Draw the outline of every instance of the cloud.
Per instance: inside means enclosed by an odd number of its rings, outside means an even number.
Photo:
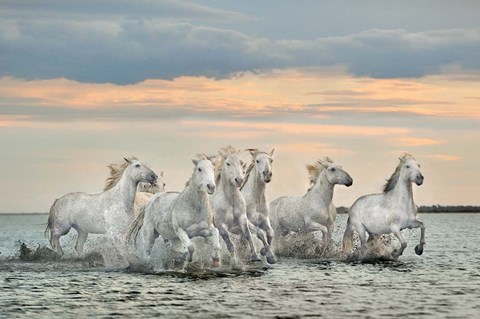
[[[432,155],[428,155],[427,157],[435,159],[441,161],[458,161],[462,159],[461,157],[455,155],[439,154],[430,154]]]
[[[39,6],[33,1],[21,5],[14,1],[5,1],[0,4],[2,10],[0,26],[0,75],[29,79],[66,78],[82,82],[128,84],[140,82],[146,79],[171,79],[183,76],[202,76],[214,78],[230,77],[240,72],[251,71],[259,72],[292,67],[314,67],[344,65],[352,75],[383,78],[414,77],[439,73],[444,66],[455,65],[470,69],[480,69],[480,62],[476,54],[480,49],[480,29],[461,29],[420,32],[408,32],[404,30],[386,30],[374,29],[346,36],[328,37],[305,40],[277,40],[216,27],[208,27],[188,17],[220,17],[224,13],[228,16],[236,13],[184,2],[164,1],[141,1],[138,7],[127,1],[115,2],[105,1],[99,6],[93,1],[87,1],[85,9],[70,6],[61,1],[51,0],[38,16],[28,12]],[[186,17],[186,19],[163,19],[163,17]],[[154,17],[158,12],[165,12],[158,18]],[[80,13],[78,17],[74,15],[77,9]],[[101,14],[92,14],[98,9]]]
[[[403,138],[398,138],[395,140],[399,145],[404,146],[415,147],[426,146],[442,144],[442,142],[438,140],[427,138],[407,137],[401,137]]]

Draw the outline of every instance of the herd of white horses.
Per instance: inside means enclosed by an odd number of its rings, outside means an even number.
[[[223,147],[216,156],[197,155],[192,161],[194,166],[192,175],[181,192],[166,192],[162,172],[158,175],[136,157],[125,158],[122,163],[109,165],[110,173],[103,192],[99,194],[70,193],[56,200],[51,207],[46,231],[50,236],[50,243],[54,251],[63,254],[59,239],[73,228],[78,232],[75,250],[81,257],[88,234],[108,234],[123,257],[132,265],[147,265],[152,262],[152,248],[157,240],[174,243],[173,247],[183,247],[184,251],[179,254],[184,266],[192,261],[196,250],[195,237],[204,237],[210,247],[212,267],[218,267],[221,263],[221,237],[230,255],[233,268],[241,267],[242,261],[231,235],[236,234],[249,250],[249,261],[262,261],[272,265],[278,261],[271,244],[281,237],[286,238],[290,233],[299,234],[321,232],[322,236],[318,243],[322,250],[331,245],[337,210],[332,203],[335,185],[351,186],[354,180],[344,169],[327,157],[307,167],[310,183],[310,187],[304,196],[296,197],[280,197],[268,203],[265,193],[267,185],[272,180],[273,150],[266,152],[257,149],[237,150],[231,146]],[[411,154],[403,154],[399,159],[399,164],[385,186],[382,193],[363,196],[356,200],[350,209],[346,229],[343,238],[343,252],[351,253],[354,231],[358,234],[361,243],[360,254],[366,251],[368,242],[383,234],[393,233],[402,245],[392,253],[393,258],[398,258],[408,246],[401,232],[405,228],[421,228],[420,242],[415,248],[416,254],[421,255],[425,244],[425,227],[417,218],[417,208],[413,200],[412,184],[423,185],[423,176],[416,160]],[[251,164],[244,163],[241,159],[242,151],[251,154]]]

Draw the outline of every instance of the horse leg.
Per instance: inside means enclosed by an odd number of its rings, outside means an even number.
[[[52,247],[53,250],[60,255],[63,255],[64,253],[60,244],[60,237],[62,236],[59,232],[52,230],[51,232],[50,243]]]
[[[250,228],[252,224],[248,222],[248,221],[245,215],[244,215],[240,218],[239,222],[241,230],[243,236],[248,242],[250,249],[251,254],[250,261],[260,261],[260,259],[256,250],[251,233],[251,229]]]
[[[193,243],[185,230],[181,228],[179,228],[175,230],[175,235],[179,238],[183,245],[187,247],[188,251],[188,255],[187,259],[188,263],[193,261],[193,254],[195,251],[195,246]]]
[[[360,252],[362,257],[366,252],[367,250],[367,246],[366,229],[363,225],[358,225],[357,223],[356,228],[354,224],[355,230],[356,230],[361,243],[361,247]]]
[[[232,242],[227,229],[225,225],[223,224],[219,229],[220,236],[221,236],[224,241],[231,256],[233,261],[233,268],[236,269],[240,269],[241,267],[239,266],[240,264],[237,257],[235,248],[233,242]]]
[[[423,223],[423,222],[416,220],[412,223],[412,228],[420,228],[421,230],[421,236],[419,246],[418,244],[415,248],[415,253],[418,255],[422,255],[423,253],[423,247],[426,243],[425,238],[425,227]]]
[[[151,253],[155,240],[155,231],[154,226],[148,223],[144,223],[144,224],[141,229],[143,240],[143,249],[146,257],[151,255]]]
[[[325,226],[319,223],[310,220],[306,222],[306,226],[307,232],[321,231],[322,233],[323,248],[322,249],[322,255],[326,250],[329,244],[328,232],[328,228]]]
[[[402,255],[404,250],[407,246],[407,244],[402,234],[401,233],[400,229],[401,228],[395,227],[391,230],[400,242],[401,244],[401,248],[399,249],[395,249],[392,254],[393,254],[394,258],[397,258]]]
[[[220,237],[218,229],[212,225],[208,225],[204,222],[194,225],[188,228],[188,231],[191,237],[195,237],[199,236],[204,237],[211,237],[212,251],[212,261],[213,267],[219,267],[221,262],[220,255],[220,243],[219,239]],[[189,237],[185,231],[184,231],[187,238],[190,242],[191,246],[187,245],[188,250],[192,252],[192,255],[195,247],[191,241],[190,241]],[[193,249],[193,251],[190,250]]]
[[[277,261],[275,256],[271,249],[270,245],[268,241],[268,232],[265,231],[263,227],[258,227],[250,223],[250,226],[256,234],[258,238],[262,241],[263,245],[262,250],[261,248],[260,252],[262,256],[266,256],[267,263],[271,264],[275,264]]]
[[[79,257],[82,257],[83,255],[83,251],[84,245],[87,239],[88,233],[84,231],[77,229],[78,236],[77,239],[75,246],[75,249]]]

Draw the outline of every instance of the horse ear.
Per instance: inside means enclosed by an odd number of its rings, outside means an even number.
[[[273,147],[272,150],[271,150],[269,155],[272,157],[274,153],[275,149]]]
[[[258,150],[256,149],[245,149],[250,153],[252,157],[255,157],[258,152]]]
[[[196,166],[199,162],[199,160],[197,159],[192,159],[193,164]]]
[[[124,156],[124,160],[129,164],[133,163],[128,159],[125,157]]]
[[[164,177],[164,171],[161,171],[160,174],[161,177]]]

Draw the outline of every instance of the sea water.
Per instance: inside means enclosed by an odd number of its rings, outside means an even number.
[[[89,257],[80,259],[74,254],[75,230],[61,240],[67,254],[60,260],[23,261],[19,259],[20,245],[24,243],[33,250],[47,245],[48,241],[44,235],[47,215],[0,215],[0,318],[112,318],[117,317],[150,318],[158,315],[167,318],[300,318],[308,317],[349,318],[369,317],[374,318],[404,317],[419,318],[472,318],[480,316],[480,214],[424,214],[419,217],[426,225],[426,244],[423,256],[416,256],[413,250],[419,239],[419,230],[402,231],[409,245],[398,261],[347,261],[337,256],[305,259],[280,257],[278,263],[272,268],[256,267],[238,271],[229,270],[185,272],[160,271],[152,272],[131,272],[109,260],[104,261]],[[112,244],[103,235],[90,235],[85,248],[88,256],[105,255],[112,250]],[[339,244],[345,227],[346,215],[338,215],[334,239]],[[398,241],[392,239],[390,245],[398,245]]]

